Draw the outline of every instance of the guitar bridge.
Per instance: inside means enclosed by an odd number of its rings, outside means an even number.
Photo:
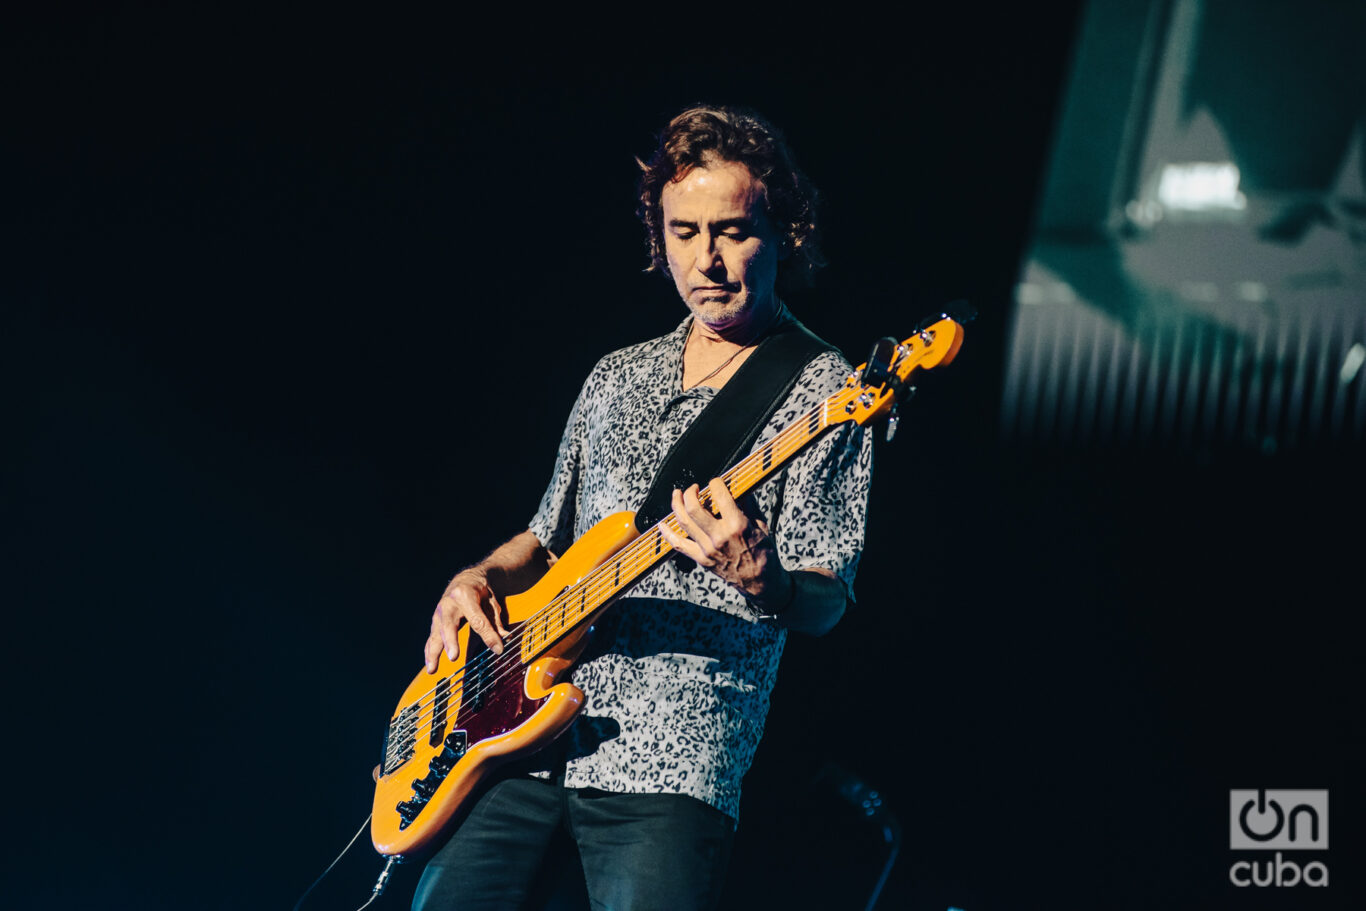
[[[381,774],[388,775],[414,756],[415,751],[418,705],[414,704],[402,710],[386,729],[382,750]]]

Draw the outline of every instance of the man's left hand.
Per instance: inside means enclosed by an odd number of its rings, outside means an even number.
[[[698,485],[672,492],[671,503],[676,518],[687,534],[687,539],[679,537],[664,525],[660,526],[665,538],[674,549],[715,573],[750,598],[759,601],[780,603],[787,599],[794,581],[781,565],[773,538],[750,498],[745,498],[745,507],[737,503],[722,480],[716,477],[709,485],[714,512],[700,503]]]

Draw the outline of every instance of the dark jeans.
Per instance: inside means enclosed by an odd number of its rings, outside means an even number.
[[[717,906],[734,834],[734,822],[723,813],[694,798],[664,794],[616,794],[587,789],[565,789],[555,782],[513,777],[495,784],[480,798],[446,844],[430,859],[416,890],[413,911],[514,911],[525,907],[556,832],[564,826],[576,845],[593,911],[703,911]]]

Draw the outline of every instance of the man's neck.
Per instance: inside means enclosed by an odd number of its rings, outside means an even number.
[[[687,389],[703,384],[718,388],[724,385],[747,359],[753,348],[782,319],[784,312],[781,302],[775,300],[775,306],[769,309],[762,321],[751,319],[729,325],[722,331],[695,318],[683,353],[682,389]]]
[[[772,296],[766,304],[752,308],[740,319],[721,325],[710,325],[694,317],[691,336],[701,351],[732,350],[756,343],[762,336],[779,323],[784,312],[784,305],[776,296]]]

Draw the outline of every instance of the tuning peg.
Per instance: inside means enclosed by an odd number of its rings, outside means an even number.
[[[899,423],[899,406],[901,402],[915,395],[918,387],[912,386],[904,386],[892,404],[888,419],[885,440],[889,444],[895,436]]]
[[[917,332],[928,327],[939,320],[950,318],[962,325],[975,320],[978,314],[975,306],[966,299],[960,299],[945,305],[940,312],[924,319],[915,328]]]

